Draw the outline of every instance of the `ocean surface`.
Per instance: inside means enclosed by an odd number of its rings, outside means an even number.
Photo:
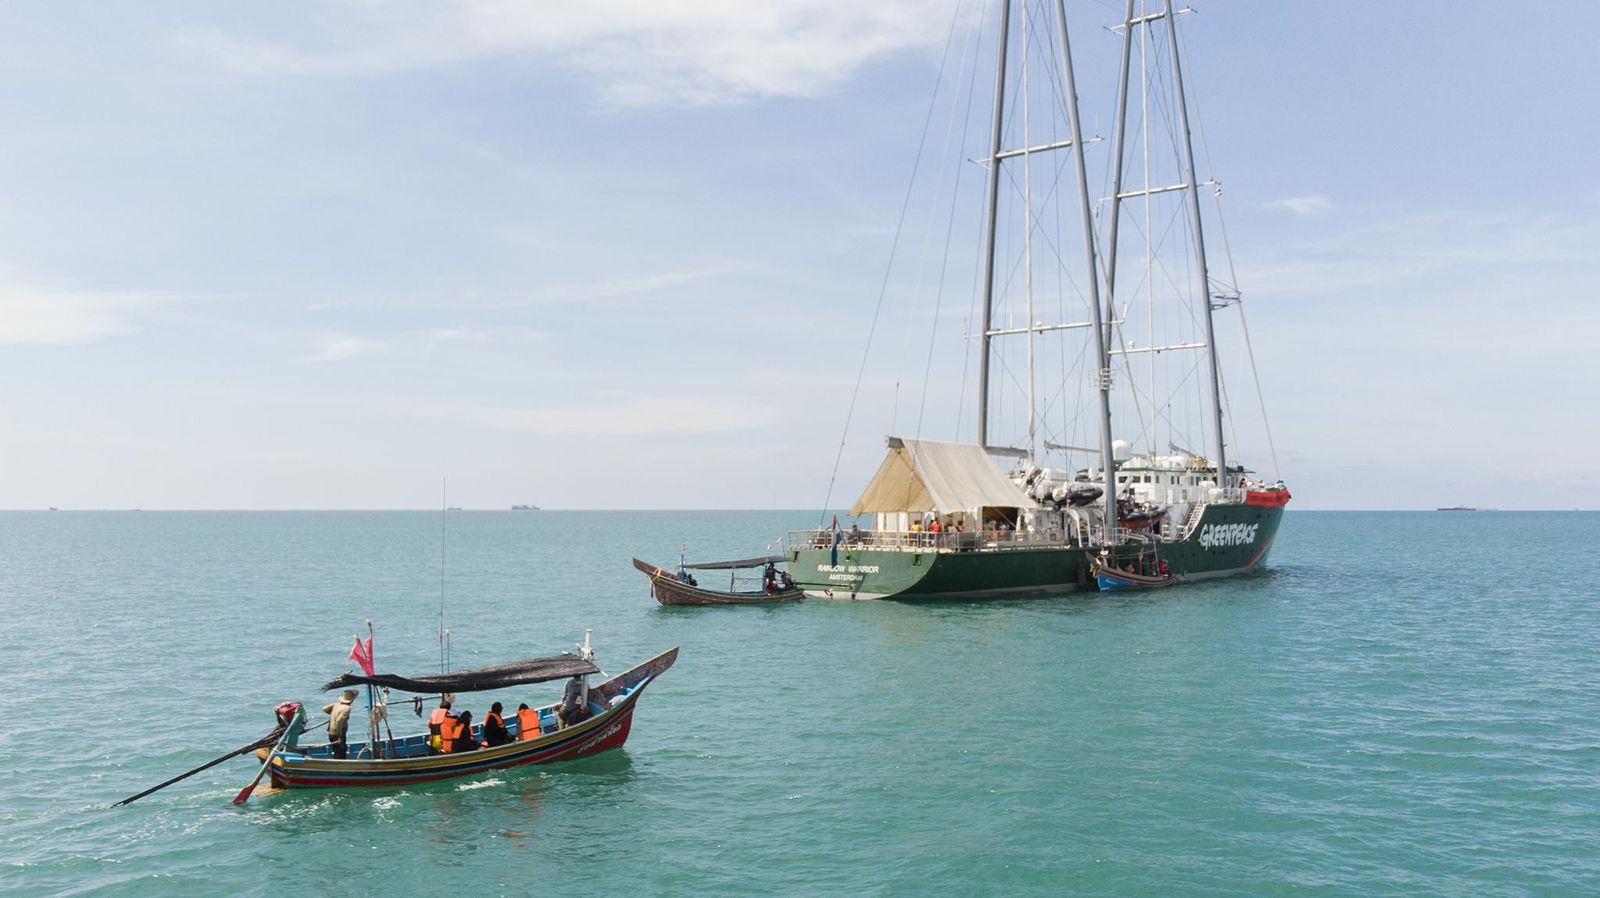
[[[628,558],[673,562],[684,543],[692,560],[755,555],[790,528],[816,524],[816,512],[20,512],[0,513],[0,895],[1047,895],[1568,896],[1600,893],[1600,513],[1327,513],[1290,511],[1267,570],[1246,578],[1141,593],[964,603],[810,601],[777,607],[675,609],[656,605]],[[351,635],[373,620],[380,669],[411,674],[437,670],[441,577],[456,668],[569,649],[591,627],[601,667],[614,673],[674,644],[683,647],[678,665],[649,688],[625,749],[580,761],[405,789],[269,796],[228,805],[258,765],[237,758],[124,808],[109,804],[269,731],[277,701],[326,702],[317,686],[347,669]],[[493,697],[554,699],[559,683],[465,701],[479,718]]]

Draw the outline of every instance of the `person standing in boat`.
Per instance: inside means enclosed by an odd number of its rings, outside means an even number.
[[[574,676],[566,684],[562,701],[557,712],[561,728],[572,726],[588,718],[590,712],[583,702],[583,682],[581,676]]]
[[[346,759],[348,750],[346,741],[348,724],[352,703],[359,696],[355,689],[347,689],[341,693],[340,697],[334,702],[324,706],[322,712],[329,715],[328,729],[330,753],[335,759]]]

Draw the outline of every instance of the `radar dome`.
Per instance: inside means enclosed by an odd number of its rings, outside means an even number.
[[[1127,461],[1130,457],[1131,453],[1131,446],[1127,441],[1118,439],[1112,442],[1112,456],[1114,461],[1121,462]]]

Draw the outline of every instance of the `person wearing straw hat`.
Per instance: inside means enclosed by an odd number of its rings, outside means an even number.
[[[352,703],[358,696],[358,691],[346,688],[335,702],[326,705],[322,708],[322,712],[329,715],[328,733],[330,750],[333,757],[337,759],[347,759],[346,737],[349,717]]]

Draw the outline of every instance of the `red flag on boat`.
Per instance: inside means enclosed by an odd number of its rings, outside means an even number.
[[[354,644],[349,655],[350,660],[358,664],[367,676],[373,676],[375,672],[372,650],[372,637],[370,635],[364,646],[358,634],[354,637]]]

